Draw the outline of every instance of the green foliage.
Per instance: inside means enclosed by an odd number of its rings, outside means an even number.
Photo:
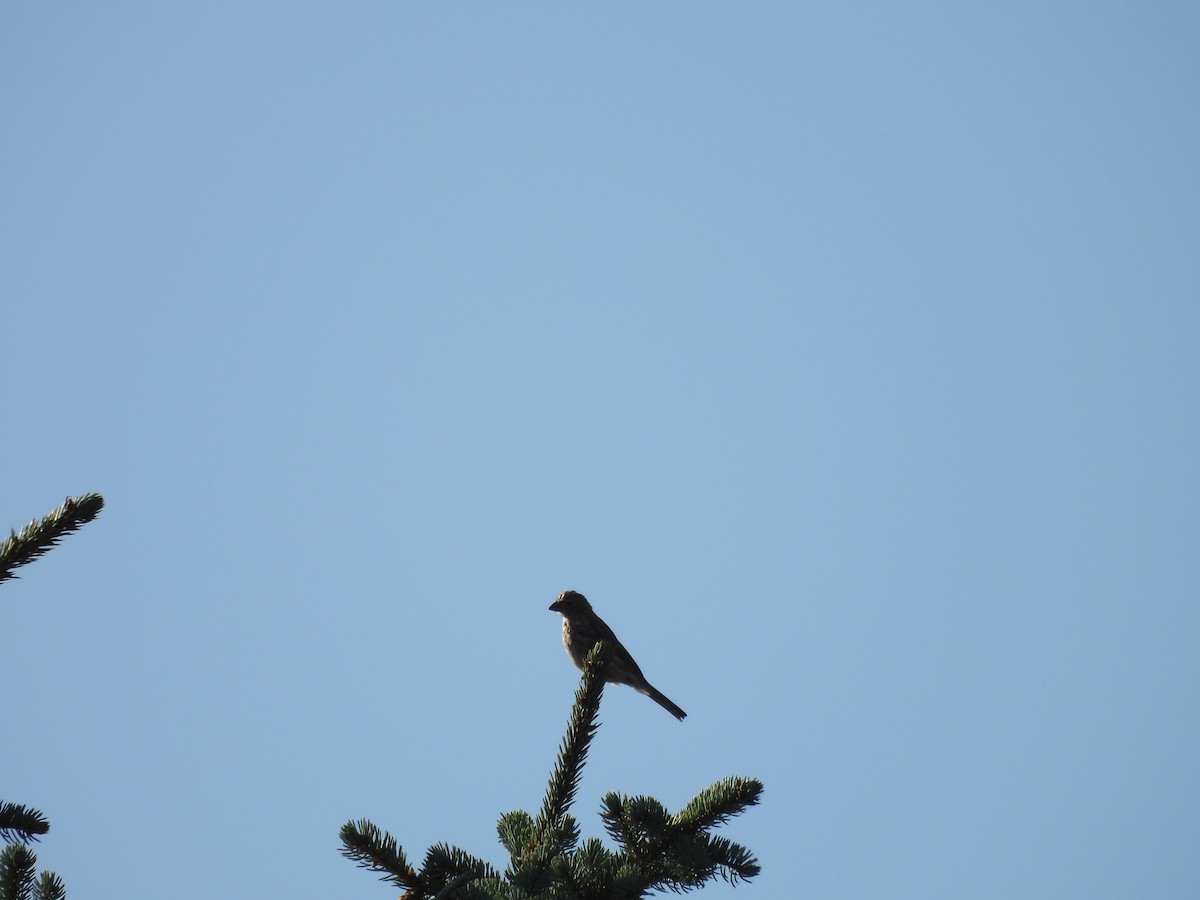
[[[569,721],[537,822],[536,828],[541,832],[562,817],[573,801],[578,789],[589,746],[598,728],[599,707],[604,687],[603,675],[610,661],[613,648],[599,641],[586,658],[580,686],[577,690],[572,715]]]
[[[424,880],[426,889],[437,895],[467,882],[482,879],[493,879],[497,877],[497,873],[491,865],[466,853],[458,848],[443,844],[437,844],[429,849],[422,868],[421,876]]]
[[[36,856],[25,844],[11,844],[0,855],[0,900],[30,900],[36,881]]]
[[[61,538],[95,518],[103,507],[103,498],[97,493],[88,493],[76,498],[68,497],[63,503],[40,521],[32,521],[19,533],[12,531],[9,537],[0,543],[0,582],[15,577],[12,570],[34,560],[56,545]]]
[[[55,874],[48,872],[42,872],[34,891],[34,900],[65,900],[66,894],[64,883]]]
[[[27,842],[37,839],[49,830],[49,822],[40,811],[17,804],[0,801],[0,838],[7,842]]]
[[[601,818],[609,835],[623,848],[618,860],[631,863],[647,874],[651,885],[681,891],[699,887],[718,875],[733,883],[754,877],[760,870],[756,860],[747,849],[726,839],[708,834],[708,829],[759,802],[763,786],[754,778],[728,778],[704,789],[677,815],[670,815],[656,799],[648,797],[626,797],[612,792],[602,799]]]
[[[0,855],[0,900],[65,900],[66,892],[62,881],[53,873],[43,872],[40,877],[36,875],[36,858],[32,851],[23,844],[14,844],[7,847]]]
[[[65,900],[65,888],[62,881],[53,873],[43,872],[39,878],[36,872],[36,857],[27,845],[49,831],[49,822],[40,811],[17,804],[0,801],[0,838],[9,844],[0,855],[0,900]],[[76,498],[70,497],[40,521],[31,521],[19,534],[12,530],[9,537],[0,543],[0,582],[15,577],[13,570],[34,560],[56,545],[61,538],[95,518],[105,503],[99,494],[89,493]]]
[[[761,796],[762,784],[753,779],[735,777],[724,779],[701,791],[675,818],[681,826],[697,829],[707,828],[722,824],[748,806],[756,804]]]
[[[497,830],[501,843],[511,856],[516,856],[523,852],[527,847],[532,845],[534,830],[534,821],[528,812],[521,810],[517,810],[502,815],[497,825]]]
[[[368,820],[363,819],[356,822],[348,822],[342,828],[340,834],[343,846],[342,854],[362,867],[381,874],[381,879],[392,883],[401,888],[412,889],[417,886],[417,875],[408,863],[406,856],[392,835],[380,829]]]
[[[586,659],[572,714],[537,818],[522,809],[503,814],[496,825],[499,839],[511,859],[502,877],[488,863],[442,843],[431,847],[419,872],[414,870],[392,836],[365,820],[347,823],[341,830],[342,854],[405,890],[402,900],[551,900],[635,900],[657,890],[688,891],[720,876],[733,883],[756,876],[761,868],[749,850],[709,831],[761,800],[762,784],[753,778],[728,777],[700,791],[678,814],[672,814],[655,798],[611,793],[603,797],[600,815],[605,828],[620,849],[612,852],[597,837],[580,841],[580,827],[568,811],[576,796],[589,745],[597,730],[597,719],[611,647],[598,643]]]

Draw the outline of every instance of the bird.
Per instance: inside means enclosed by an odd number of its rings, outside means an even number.
[[[564,648],[574,664],[582,671],[587,654],[599,640],[603,640],[612,645],[613,652],[605,673],[605,682],[629,685],[639,692],[649,697],[681,721],[687,716],[686,712],[650,684],[645,678],[637,664],[606,623],[597,615],[584,595],[573,590],[567,590],[559,594],[548,609],[563,615],[562,632]]]

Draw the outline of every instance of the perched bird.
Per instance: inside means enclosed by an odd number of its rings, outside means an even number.
[[[687,714],[646,680],[637,664],[609,627],[593,610],[587,599],[577,591],[569,590],[561,593],[548,608],[563,615],[562,631],[564,647],[574,664],[582,670],[587,655],[598,641],[604,640],[612,646],[613,652],[605,673],[605,682],[628,685],[652,699],[682,721]]]

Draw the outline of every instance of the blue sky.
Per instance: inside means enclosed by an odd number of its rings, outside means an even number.
[[[691,714],[682,725],[630,689],[610,690],[575,812],[591,835],[604,792],[650,793],[676,809],[717,778],[744,773],[765,781],[764,803],[723,830],[759,854],[761,878],[705,897],[951,898],[1197,896],[1200,620],[1196,591],[1200,440],[1199,12],[1193,4],[521,4],[112,4],[7,4],[0,14],[0,278],[5,411],[0,527],[19,526],[75,493],[102,492],[102,517],[0,588],[7,688],[2,797],[42,808],[53,827],[36,851],[78,897],[384,897],[396,894],[337,855],[340,824],[367,816],[418,857],[440,840],[504,864],[494,827],[501,812],[538,807],[577,682],[547,604],[565,587],[586,593],[661,689]]]

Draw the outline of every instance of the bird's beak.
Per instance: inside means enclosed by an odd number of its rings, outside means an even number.
[[[559,604],[557,600],[547,608],[551,611],[558,611]]]

